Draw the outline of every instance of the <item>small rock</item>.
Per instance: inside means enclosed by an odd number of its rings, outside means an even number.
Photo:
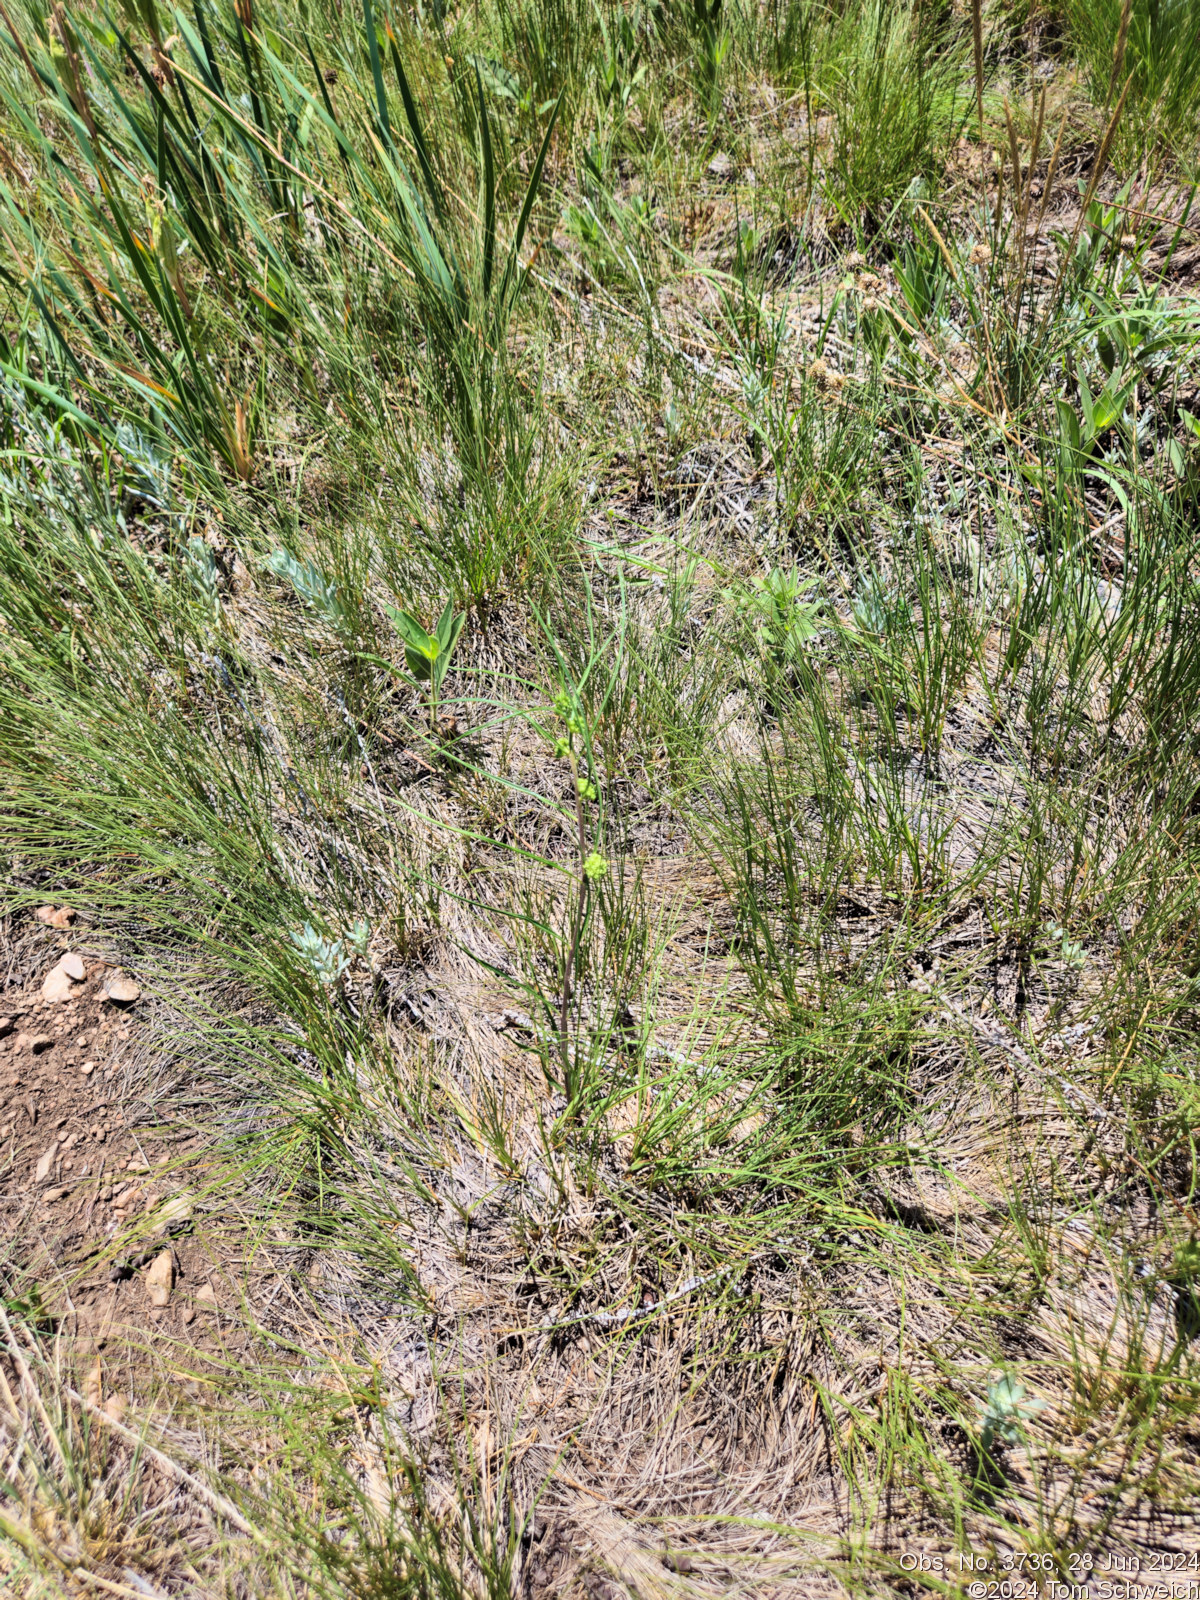
[[[11,1017],[5,1016],[0,1018],[0,1038],[5,1038],[12,1032],[15,1025],[15,1020]]]
[[[103,988],[106,997],[113,1003],[124,1005],[131,1004],[140,997],[140,987],[119,968],[109,973],[104,981]]]
[[[95,1061],[87,1060],[81,1066],[80,1070],[83,1076],[89,1076],[95,1069],[97,1065]]]
[[[69,927],[74,921],[76,913],[73,909],[65,906],[56,908],[48,905],[38,908],[35,914],[36,920],[46,925],[61,929]]]
[[[35,1171],[35,1182],[40,1183],[44,1182],[52,1171],[59,1148],[58,1142],[56,1139],[38,1161]]]
[[[33,1037],[29,1042],[32,1053],[36,1055],[41,1053],[52,1046],[55,1042],[54,1036],[47,1034],[42,1034]]]
[[[126,1170],[132,1172],[146,1173],[150,1170],[148,1162],[140,1156],[136,1156],[128,1159],[126,1163]]]
[[[217,1311],[215,1292],[211,1284],[206,1282],[197,1289],[194,1299],[198,1309]]]
[[[71,997],[75,988],[74,982],[61,961],[46,975],[41,987],[42,1000],[49,1004],[57,1004]]]
[[[190,1220],[194,1211],[194,1197],[185,1190],[165,1200],[159,1208],[157,1214],[155,1231],[160,1234],[175,1226]]]
[[[184,1325],[189,1325],[195,1320],[195,1311],[193,1307],[188,1307],[181,1313],[181,1320]]]
[[[174,1271],[173,1256],[170,1249],[165,1249],[153,1261],[146,1274],[145,1280],[148,1294],[152,1305],[158,1308],[165,1307],[169,1302],[174,1284]]]
[[[103,1409],[106,1416],[112,1421],[119,1423],[123,1418],[126,1408],[126,1403],[123,1397],[118,1395],[112,1395],[105,1403]]]
[[[128,1211],[141,1200],[142,1192],[136,1184],[131,1184],[122,1189],[115,1197],[113,1201],[114,1206]]]
[[[29,1048],[32,1042],[30,1034],[22,1032],[17,1035],[13,1048],[15,1053],[19,1053]]]
[[[725,177],[732,171],[734,164],[730,156],[724,152],[717,152],[708,165],[708,172],[712,175],[718,177]]]
[[[77,982],[83,981],[85,974],[84,962],[78,952],[72,951],[65,954],[58,963],[59,967],[68,977]]]

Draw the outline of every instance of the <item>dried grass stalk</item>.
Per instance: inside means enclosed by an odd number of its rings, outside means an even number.
[[[1110,105],[1122,73],[1131,15],[1132,0],[1125,0],[1123,4],[1114,48],[1112,69],[1105,101],[1106,107]]]

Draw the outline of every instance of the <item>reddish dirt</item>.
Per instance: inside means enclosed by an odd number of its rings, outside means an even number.
[[[77,1334],[84,1349],[143,1342],[157,1332],[213,1354],[241,1347],[240,1318],[230,1314],[239,1300],[210,1237],[202,1244],[194,1230],[197,1156],[208,1142],[193,1123],[175,1119],[144,1090],[150,1067],[144,1042],[146,1002],[120,1003],[107,995],[115,969],[81,951],[83,976],[62,999],[47,999],[42,991],[46,976],[75,941],[68,932],[47,949],[40,978],[0,999],[0,1293],[37,1306],[64,1332]],[[146,1275],[165,1250],[171,1253],[170,1291],[164,1306],[154,1305]]]

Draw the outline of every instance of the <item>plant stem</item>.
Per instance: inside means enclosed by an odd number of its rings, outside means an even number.
[[[589,881],[583,867],[586,851],[586,835],[582,795],[580,787],[578,759],[572,747],[569,752],[575,796],[579,859],[579,894],[574,913],[571,937],[564,969],[560,1016],[560,1048],[563,1062],[564,1084],[570,1101],[574,1097],[571,1074],[568,1040],[568,1014],[572,991],[572,983],[586,903]]]

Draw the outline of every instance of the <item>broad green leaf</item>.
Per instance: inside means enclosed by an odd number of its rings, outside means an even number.
[[[1094,402],[1092,418],[1094,433],[1098,435],[1105,432],[1118,421],[1123,409],[1124,394],[1115,394],[1110,386],[1106,385],[1104,389]]]

